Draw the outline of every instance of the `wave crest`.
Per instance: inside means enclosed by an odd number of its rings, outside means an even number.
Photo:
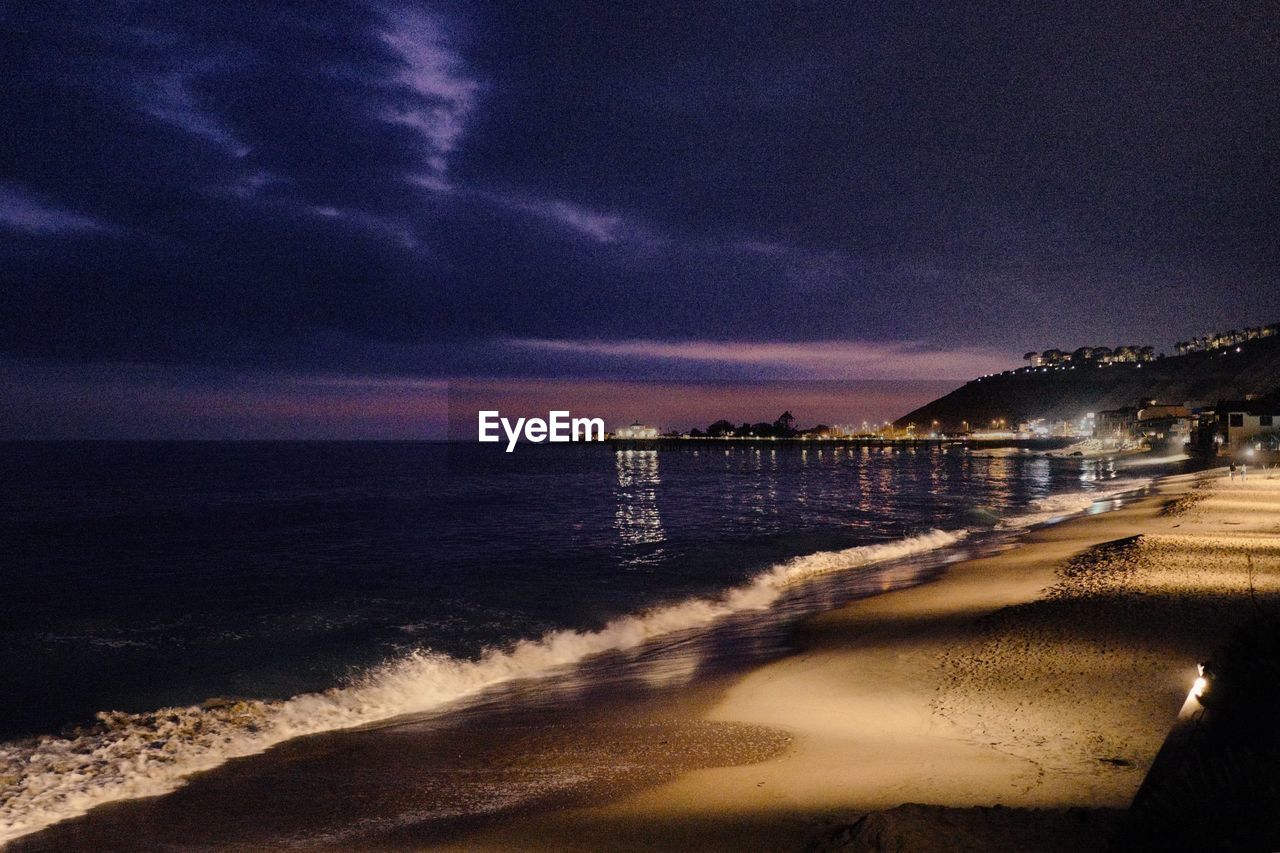
[[[96,724],[66,737],[45,737],[0,746],[0,844],[110,801],[159,795],[176,789],[189,776],[299,736],[371,724],[407,714],[428,712],[510,680],[543,677],[602,652],[630,650],[663,635],[698,628],[735,613],[768,608],[793,584],[817,576],[928,552],[963,540],[968,532],[935,530],[906,539],[807,555],[782,562],[718,596],[694,598],[614,619],[597,631],[559,630],[466,660],[426,651],[415,652],[371,670],[353,684],[276,702],[257,700],[215,700],[196,706],[167,708],[147,713],[99,712]]]

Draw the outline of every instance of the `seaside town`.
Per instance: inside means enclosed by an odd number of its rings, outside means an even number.
[[[608,438],[620,441],[684,440],[815,441],[917,442],[922,441],[1011,442],[1058,438],[1079,440],[1081,444],[1069,449],[1078,455],[1143,451],[1157,448],[1179,450],[1210,457],[1244,456],[1280,462],[1280,396],[1255,397],[1220,401],[1212,405],[1193,407],[1149,399],[1121,408],[1084,413],[1079,420],[1048,423],[1044,418],[1013,424],[998,419],[986,425],[960,431],[921,430],[912,423],[899,430],[888,422],[878,425],[818,425],[800,430],[789,425],[795,422],[789,411],[773,422],[742,423],[736,426],[728,421],[719,421],[702,430],[660,432],[658,428],[637,422],[608,433]]]
[[[1263,464],[1280,463],[1280,391],[1265,394],[1247,394],[1237,398],[1189,399],[1170,400],[1146,395],[1116,408],[1081,411],[1073,417],[1021,417],[1014,415],[946,424],[940,421],[895,423],[891,422],[798,426],[796,417],[788,410],[772,421],[734,423],[723,418],[701,429],[667,431],[638,421],[615,430],[607,437],[616,441],[688,440],[893,442],[902,443],[943,442],[988,443],[1057,442],[1047,453],[1074,455],[1096,455],[1150,451],[1185,452],[1205,458],[1253,460]],[[975,384],[996,377],[1024,376],[1038,373],[1125,366],[1134,370],[1168,358],[1149,345],[1125,345],[1112,348],[1083,346],[1071,351],[1052,349],[1024,354],[1027,366],[974,379]],[[1207,334],[1177,345],[1178,355],[1239,353],[1248,344],[1277,336],[1280,323]]]

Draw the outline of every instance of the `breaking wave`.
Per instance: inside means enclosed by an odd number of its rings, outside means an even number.
[[[1128,480],[1104,490],[1056,494],[1033,500],[1030,504],[1031,512],[1007,518],[1001,521],[997,527],[1006,530],[1014,530],[1023,529],[1086,511],[1095,503],[1111,501],[1149,485],[1150,480]]]
[[[0,745],[0,844],[110,801],[158,795],[176,789],[189,776],[299,736],[371,724],[403,715],[432,711],[507,681],[545,676],[602,652],[633,649],[663,635],[702,627],[731,614],[768,608],[793,584],[812,577],[933,551],[962,541],[968,532],[935,530],[902,540],[811,554],[782,562],[717,596],[694,598],[614,619],[596,631],[559,630],[466,660],[426,651],[415,652],[371,670],[350,685],[280,701],[216,700],[197,706],[167,708],[147,713],[99,712],[96,724],[66,736],[51,736]]]

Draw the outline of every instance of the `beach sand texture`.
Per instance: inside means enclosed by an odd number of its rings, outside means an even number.
[[[1117,811],[1127,806],[1166,736],[1203,661],[1249,611],[1252,599],[1280,599],[1280,478],[1229,482],[1221,471],[1167,478],[1156,485],[1153,496],[1120,510],[1044,528],[1007,553],[958,565],[934,583],[871,598],[814,618],[803,628],[803,653],[763,667],[739,681],[709,713],[712,719],[779,728],[793,737],[787,753],[759,764],[701,770],[606,806],[564,812],[466,838],[457,849],[922,849],[1103,849]],[[1053,809],[1021,819],[1007,809],[899,809],[858,826],[860,816],[906,803]],[[1010,847],[1020,828],[1035,834]]]

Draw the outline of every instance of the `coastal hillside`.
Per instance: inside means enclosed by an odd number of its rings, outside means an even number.
[[[1000,419],[1010,426],[1029,419],[1073,420],[1088,412],[1136,405],[1140,400],[1155,399],[1162,403],[1201,405],[1252,394],[1265,394],[1280,388],[1280,336],[1241,343],[1238,347],[1159,358],[1149,362],[1096,365],[1087,363],[1074,367],[1027,368],[979,378],[901,417],[894,425],[902,429],[911,423],[923,428],[937,422],[941,430],[980,428]]]

